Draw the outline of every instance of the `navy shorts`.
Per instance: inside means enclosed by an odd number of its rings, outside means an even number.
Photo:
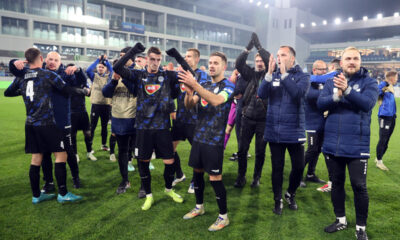
[[[222,175],[223,160],[223,156],[224,152],[223,146],[205,144],[194,141],[192,144],[189,161],[189,166],[196,169],[202,169],[210,175]]]
[[[55,126],[57,125],[39,126],[25,125],[25,152],[28,153],[62,152],[66,151],[65,144],[63,140],[64,136],[63,131]]]
[[[149,160],[151,157],[154,150],[157,158],[164,159],[173,159],[174,157],[172,138],[171,133],[169,129],[155,130],[149,130],[137,129],[136,136],[136,146],[138,149],[138,160]]]

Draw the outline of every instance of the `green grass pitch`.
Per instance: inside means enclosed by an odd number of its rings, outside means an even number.
[[[164,195],[163,165],[161,160],[152,160],[156,168],[152,173],[152,186],[155,203],[149,211],[144,212],[140,208],[144,200],[137,198],[139,183],[139,175],[137,171],[129,174],[132,187],[123,195],[116,195],[115,191],[121,180],[117,164],[109,161],[107,152],[100,151],[100,132],[97,128],[93,146],[99,161],[93,162],[86,159],[82,133],[78,133],[78,149],[81,161],[79,165],[83,187],[78,190],[72,189],[72,182],[68,169],[68,182],[69,190],[83,196],[84,200],[79,203],[61,205],[55,200],[36,205],[32,204],[28,173],[30,162],[30,156],[24,153],[24,131],[25,109],[21,98],[5,98],[0,89],[0,127],[0,239],[270,239],[274,240],[287,239],[327,239],[354,239],[355,225],[355,212],[352,192],[348,177],[346,181],[346,204],[349,229],[333,234],[324,233],[323,228],[335,220],[329,193],[322,193],[315,191],[320,185],[311,183],[305,188],[299,188],[297,193],[298,211],[290,211],[285,204],[282,217],[272,214],[273,201],[271,183],[271,169],[269,147],[267,149],[260,189],[251,189],[249,184],[254,166],[254,145],[251,146],[247,178],[248,182],[244,189],[234,189],[233,184],[237,174],[237,162],[228,161],[229,156],[237,150],[235,135],[233,134],[225,152],[223,177],[227,191],[229,216],[231,225],[219,232],[211,233],[207,231],[208,226],[214,222],[218,214],[218,209],[211,185],[206,180],[205,201],[206,215],[190,220],[183,220],[182,216],[195,206],[195,196],[187,193],[191,171],[187,164],[190,149],[190,145],[186,142],[181,143],[178,148],[184,171],[188,179],[174,188],[185,198],[184,204],[177,204]],[[374,162],[376,145],[378,138],[377,107],[375,107],[372,118],[371,157],[368,169],[368,187],[370,203],[367,231],[371,239],[400,239],[399,227],[400,223],[400,206],[398,198],[400,193],[400,130],[396,128],[390,142],[388,151],[384,158],[384,162],[391,171],[385,172],[376,168]],[[328,179],[324,160],[321,155],[317,168],[317,175],[324,179]],[[284,191],[287,186],[290,167],[288,156],[284,176]]]

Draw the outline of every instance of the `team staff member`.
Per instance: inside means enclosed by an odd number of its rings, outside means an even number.
[[[279,69],[274,73],[276,62],[271,54],[269,62],[269,67],[265,79],[261,84],[258,91],[258,96],[263,99],[268,99],[268,105],[264,138],[270,145],[272,168],[272,182],[275,204],[273,212],[278,215],[282,214],[282,194],[283,172],[285,157],[286,148],[291,158],[292,168],[289,179],[289,185],[284,197],[288,203],[291,210],[297,210],[297,205],[295,199],[296,192],[301,180],[304,167],[304,143],[306,139],[305,134],[305,124],[304,101],[305,95],[309,87],[309,75],[303,73],[300,67],[295,61],[295,50],[289,46],[281,46],[278,51],[277,58]]]
[[[102,91],[104,96],[108,98],[112,98],[112,125],[111,123],[112,133],[115,134],[118,145],[118,160],[120,172],[122,177],[122,181],[116,191],[118,195],[126,192],[126,191],[131,185],[128,178],[128,167],[129,155],[128,153],[130,148],[129,146],[130,138],[135,139],[136,131],[134,127],[135,123],[136,109],[136,97],[132,83],[123,79],[118,74],[114,73],[113,74],[111,81],[105,85]]]
[[[250,187],[259,187],[261,176],[265,158],[266,143],[263,138],[267,107],[267,100],[258,97],[257,92],[260,83],[264,79],[267,69],[270,53],[263,49],[259,42],[257,35],[254,32],[250,41],[245,51],[240,54],[236,60],[236,67],[244,80],[248,82],[248,84],[244,93],[242,103],[242,115],[236,117],[241,117],[240,139],[238,157],[238,176],[234,186],[240,188],[244,187],[246,182],[247,160],[247,156],[251,141],[255,134],[255,164],[253,176],[253,181]],[[247,57],[254,45],[258,51],[255,57],[255,67],[253,68],[246,64]]]
[[[219,209],[219,215],[215,223],[209,227],[208,231],[216,231],[220,230],[228,225],[229,221],[227,213],[227,206],[226,191],[222,179],[222,175],[224,134],[231,103],[234,89],[234,84],[224,77],[224,72],[226,68],[227,62],[226,56],[220,52],[215,52],[210,55],[209,62],[209,74],[213,80],[199,84],[189,71],[179,72],[180,81],[186,85],[185,107],[189,108],[193,108],[196,104],[198,108],[198,118],[194,132],[193,143],[190,155],[189,164],[194,169],[193,174],[196,202],[196,207],[182,218],[187,219],[191,219],[197,216],[204,214],[203,198],[204,190],[204,172],[208,172],[210,181],[214,189]]]
[[[346,228],[347,224],[345,212],[345,191],[344,187],[347,165],[354,194],[354,201],[356,212],[356,237],[360,240],[368,239],[365,229],[367,220],[369,199],[366,185],[367,163],[370,153],[369,145],[370,143],[370,129],[371,113],[378,97],[378,88],[376,80],[369,77],[367,69],[361,67],[361,57],[357,48],[349,47],[344,50],[341,60],[342,73],[327,81],[322,92],[319,97],[317,103],[318,107],[323,111],[330,111],[326,120],[322,151],[326,156],[332,178],[332,188],[331,197],[336,218],[335,222],[325,228],[325,232],[332,233]]]
[[[109,152],[109,148],[106,146],[107,136],[107,125],[110,117],[111,107],[110,103],[111,99],[104,97],[102,93],[102,89],[107,83],[109,79],[112,75],[113,70],[111,65],[107,59],[107,56],[103,55],[98,57],[87,69],[86,72],[88,76],[92,82],[90,100],[92,105],[91,114],[91,136],[93,141],[95,131],[99,118],[101,119],[101,129],[102,145],[102,149]],[[93,152],[86,154],[90,160],[95,161],[98,159],[92,158]],[[93,70],[97,69],[96,74]]]
[[[324,82],[322,83],[315,81],[315,76],[321,76],[327,73],[327,66],[325,62],[321,60],[317,60],[313,63],[312,74],[310,78],[310,86],[309,90],[306,95],[305,102],[305,121],[307,136],[307,149],[305,155],[305,165],[309,164],[308,165],[308,170],[304,181],[308,181],[316,183],[326,183],[315,175],[315,171],[319,156],[321,152],[321,148],[323,139],[323,129],[325,121],[324,117],[324,113],[318,109],[316,103],[319,95],[322,90]],[[306,185],[303,181],[300,186],[305,187]]]
[[[30,48],[25,51],[25,56],[26,60],[29,65],[29,70],[25,71],[24,78],[17,78],[8,88],[4,93],[7,96],[15,96],[17,92],[22,95],[25,103],[27,116],[25,128],[26,141],[25,148],[25,153],[32,153],[32,158],[29,173],[31,187],[33,195],[31,203],[36,204],[54,198],[55,194],[48,194],[40,191],[40,166],[45,152],[52,152],[55,156],[56,160],[55,167],[55,173],[57,181],[59,193],[57,199],[59,203],[68,202],[74,202],[83,198],[68,192],[66,182],[66,166],[67,154],[64,147],[63,135],[63,131],[56,126],[55,114],[52,108],[52,95],[55,90],[63,91],[67,93],[70,88],[65,83],[58,75],[53,72],[42,69],[43,63],[43,58],[40,51],[35,48]]]
[[[396,117],[396,103],[394,94],[394,90],[393,86],[396,85],[398,78],[398,73],[395,71],[391,71],[386,73],[385,80],[379,84],[379,89],[380,105],[378,114],[379,122],[379,141],[377,145],[376,150],[377,157],[375,161],[377,167],[383,170],[389,170],[383,163],[382,159],[388,147],[388,144],[395,127]]]
[[[197,114],[195,110],[185,108],[184,104],[185,94],[185,86],[183,83],[179,83],[179,86],[176,87],[179,88],[177,99],[177,105],[176,118],[173,122],[172,131],[172,135],[174,150],[174,165],[176,177],[172,185],[174,186],[178,183],[183,181],[186,177],[183,172],[181,167],[179,154],[176,149],[180,141],[188,140],[191,145],[192,143],[194,130],[197,119]],[[197,68],[198,64],[200,60],[200,51],[194,48],[191,48],[186,51],[185,60],[189,66],[196,74],[195,79],[200,83],[207,81],[207,73]],[[194,193],[193,182],[192,180],[188,190],[189,193]]]
[[[164,171],[165,189],[165,194],[170,197],[176,202],[182,203],[184,199],[172,189],[172,183],[174,178],[173,153],[172,137],[170,132],[171,94],[178,80],[176,72],[172,71],[163,71],[160,66],[162,56],[160,49],[151,46],[147,52],[148,66],[142,70],[130,70],[124,66],[127,61],[132,58],[135,54],[143,52],[145,48],[141,43],[136,43],[114,66],[114,71],[123,78],[133,83],[137,97],[137,106],[135,127],[137,128],[136,141],[138,149],[139,171],[143,186],[146,192],[146,200],[142,207],[142,210],[149,210],[154,202],[154,199],[151,190],[151,177],[149,167],[150,159],[154,149],[158,158],[162,158],[165,165]]]
[[[78,130],[82,130],[83,135],[87,153],[92,153],[92,143],[89,117],[86,109],[85,96],[73,95],[71,97],[71,132],[72,146],[77,158],[77,162],[79,162],[79,156],[77,150],[77,145],[76,138]],[[81,77],[76,76],[75,85],[81,88],[89,88],[87,82],[87,78],[83,71],[81,70],[74,75],[78,75]],[[70,64],[66,67],[71,67],[75,65]],[[84,80],[77,80],[82,78]]]

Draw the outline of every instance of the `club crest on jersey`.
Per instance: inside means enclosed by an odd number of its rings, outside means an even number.
[[[159,76],[158,79],[158,80],[161,84],[164,80],[164,77],[163,76]]]
[[[181,92],[185,92],[186,90],[186,86],[182,83],[181,82],[180,87]]]
[[[145,90],[148,95],[151,95],[158,91],[160,89],[160,85],[158,84],[147,84],[149,85],[145,85]]]
[[[214,93],[217,94],[219,90],[219,87],[218,87],[214,89]]]
[[[147,78],[142,78],[142,81],[147,82]]]
[[[208,105],[208,102],[202,98],[201,97],[201,101],[200,101],[202,106],[205,107]]]

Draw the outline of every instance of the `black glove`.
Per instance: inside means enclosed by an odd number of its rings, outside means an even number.
[[[310,85],[311,87],[315,89],[319,89],[319,83],[315,82],[311,82]]]
[[[136,54],[144,52],[146,48],[139,42],[133,47],[133,52]]]
[[[257,50],[260,50],[262,47],[259,41],[257,34],[253,32],[252,35],[252,41]]]
[[[166,53],[170,56],[175,58],[176,60],[182,67],[185,71],[189,70],[192,74],[194,77],[195,75],[195,73],[184,59],[180,54],[175,48],[172,48],[166,51]]]
[[[246,45],[246,50],[249,51],[254,47],[254,43],[252,39],[250,39],[250,40],[247,46]]]

